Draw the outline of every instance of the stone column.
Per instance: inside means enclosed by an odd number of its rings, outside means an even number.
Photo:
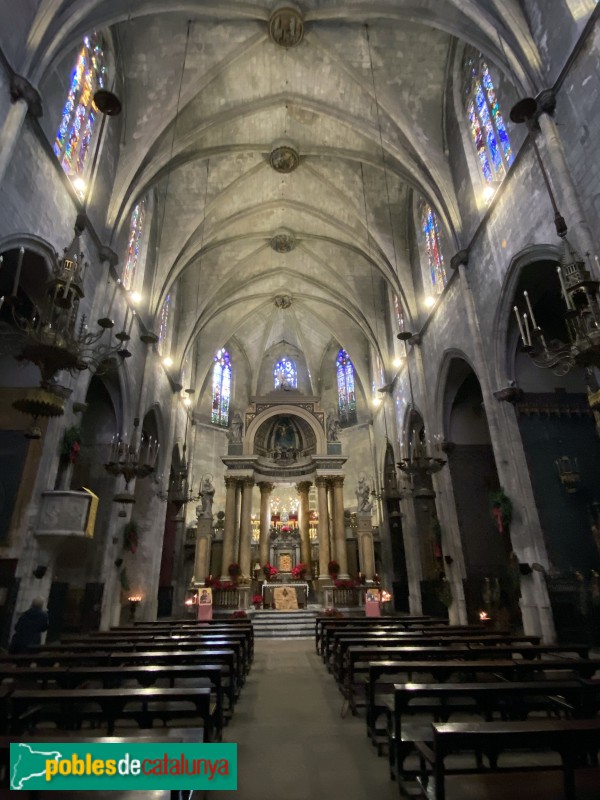
[[[228,581],[230,578],[228,571],[228,567],[234,560],[235,528],[236,522],[235,518],[237,479],[233,477],[225,477],[226,492],[222,558],[222,568],[221,581]]]
[[[317,477],[315,482],[317,487],[318,495],[318,503],[319,523],[318,527],[319,549],[319,581],[326,581],[329,579],[328,570],[328,565],[330,558],[329,517],[327,497],[327,480],[321,477]]]
[[[455,256],[458,262],[461,292],[465,300],[468,321],[473,335],[475,357],[474,365],[479,378],[495,461],[500,484],[512,500],[514,513],[510,531],[511,545],[520,562],[539,563],[547,569],[549,564],[543,533],[539,520],[532,486],[521,438],[513,411],[513,424],[511,432],[507,418],[493,394],[478,321],[477,312],[466,269],[467,258]],[[554,641],[556,637],[552,612],[546,584],[537,571],[521,581],[521,610],[525,635],[540,635],[546,643]]]
[[[333,494],[333,527],[335,542],[335,547],[336,559],[340,566],[339,579],[349,579],[345,531],[343,486],[344,482],[343,476],[337,476],[332,478]]]
[[[210,571],[210,560],[212,517],[199,517],[196,532],[196,542],[195,557],[193,581],[194,585],[203,585],[206,577]]]
[[[234,535],[233,554],[232,561],[239,564],[240,544],[241,505],[242,497],[242,479],[239,479],[237,483],[235,499],[235,510],[234,517],[235,521],[234,528]]]
[[[326,501],[328,512],[328,530],[329,536],[330,560],[336,560],[336,546],[334,524],[334,501],[333,486],[330,478],[327,482],[327,496]]]
[[[262,482],[258,484],[261,492],[260,519],[259,558],[261,568],[269,559],[269,542],[270,520],[270,495],[274,488],[273,484],[266,482]]]
[[[311,560],[311,549],[309,529],[309,491],[312,484],[310,481],[303,481],[295,485],[300,497],[299,513],[301,544],[301,561],[308,566],[306,576],[308,580],[312,577]]]
[[[10,79],[10,92],[12,105],[9,110],[0,127],[0,183],[2,182],[20,136],[23,124],[27,113],[37,118],[42,117],[42,105],[40,95],[29,82],[26,78],[13,73]]]
[[[356,516],[357,524],[357,536],[359,544],[360,571],[364,574],[367,581],[372,581],[374,574],[374,552],[372,530],[372,520],[370,512],[357,512]]]
[[[243,479],[242,484],[242,493],[241,510],[240,529],[239,558],[242,579],[251,579],[251,539],[252,527],[251,523],[252,503],[252,492],[254,485],[254,480],[248,477]]]

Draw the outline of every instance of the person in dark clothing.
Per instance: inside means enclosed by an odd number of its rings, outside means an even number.
[[[31,607],[21,615],[16,624],[14,633],[9,646],[9,652],[14,654],[23,653],[27,653],[30,648],[36,647],[41,644],[41,634],[48,629],[49,620],[47,612],[43,610],[44,603],[43,598],[37,597],[32,601]]]

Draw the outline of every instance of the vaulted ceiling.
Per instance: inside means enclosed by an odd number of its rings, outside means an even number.
[[[408,317],[416,311],[409,255],[409,233],[414,192],[434,203],[452,245],[460,245],[462,225],[448,159],[444,129],[448,74],[457,41],[475,46],[530,94],[539,83],[539,63],[518,1],[510,0],[303,0],[290,29],[290,16],[272,17],[277,5],[264,2],[204,2],[185,0],[47,0],[40,3],[21,60],[35,83],[92,29],[110,32],[123,110],[120,153],[106,219],[115,239],[126,225],[133,205],[153,190],[157,199],[157,262],[150,308],[154,314],[173,285],[177,284],[177,357],[181,358],[196,341],[200,374],[209,368],[213,352],[234,337],[255,371],[266,348],[283,338],[304,350],[310,369],[316,369],[331,340],[341,343],[352,356],[381,344],[387,306],[385,284],[401,295]],[[298,153],[299,162],[292,172],[278,172],[270,163],[270,153],[282,143]],[[276,299],[283,295],[292,301],[286,308]]]

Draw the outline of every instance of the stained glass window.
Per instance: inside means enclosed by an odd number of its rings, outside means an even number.
[[[397,333],[403,332],[405,327],[404,316],[403,310],[400,302],[398,296],[394,293],[394,309],[396,321],[397,329]]]
[[[297,372],[295,362],[285,357],[275,364],[273,373],[274,375],[274,388],[297,388]]]
[[[438,221],[435,213],[427,203],[422,203],[421,208],[421,225],[425,240],[431,286],[436,293],[441,293],[445,287],[447,279],[443,254],[441,247],[440,235]]]
[[[355,386],[354,377],[354,368],[350,358],[345,350],[341,349],[338,354],[336,362],[338,397],[338,404],[339,420],[341,425],[349,425],[357,422]]]
[[[73,180],[74,186],[79,195],[83,197],[85,190],[83,179],[85,163],[89,154],[91,142],[98,111],[93,104],[93,97],[96,91],[105,86],[107,72],[101,38],[95,33],[85,37],[72,73],[69,92],[65,104],[54,144],[54,151],[67,175]]]
[[[225,427],[228,427],[231,390],[232,371],[229,353],[224,349],[219,349],[214,358],[212,385],[212,400],[211,423]]]
[[[487,65],[482,56],[471,51],[465,56],[464,65],[465,80],[464,85],[465,104],[468,116],[471,135],[477,154],[480,166],[485,180],[490,183],[502,180],[514,159],[507,130],[500,110],[494,85]]]
[[[145,204],[143,200],[135,206],[131,216],[126,260],[123,272],[123,282],[125,289],[129,290],[134,288],[136,271],[139,261],[143,230],[145,210]]]
[[[171,300],[170,295],[167,295],[162,307],[159,320],[159,341],[158,345],[161,356],[166,354],[166,343],[168,332],[170,305]]]

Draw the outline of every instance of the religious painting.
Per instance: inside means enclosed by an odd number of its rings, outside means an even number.
[[[293,564],[291,555],[287,554],[279,554],[279,566],[278,568],[280,572],[291,572]]]
[[[370,589],[366,591],[366,596],[365,598],[366,602],[375,602],[379,603],[381,598],[380,589]]]
[[[207,605],[212,605],[213,600],[212,599],[212,588],[203,588],[199,591],[198,600],[198,604]]]

